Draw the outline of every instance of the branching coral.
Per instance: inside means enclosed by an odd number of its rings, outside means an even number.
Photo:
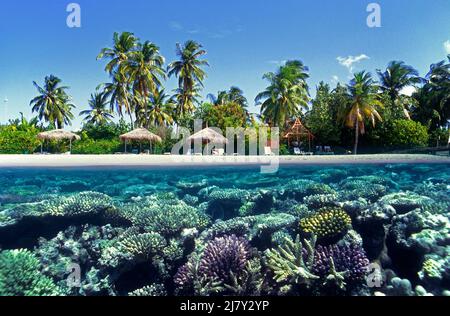
[[[300,236],[297,236],[295,241],[286,238],[285,244],[275,249],[270,249],[265,252],[266,262],[267,266],[274,272],[274,279],[278,282],[287,282],[293,284],[304,284],[308,286],[310,285],[312,281],[317,280],[319,277],[312,272],[314,261],[314,249],[316,240],[314,236],[310,241],[304,240],[305,248],[300,240]]]
[[[246,239],[237,237],[234,235],[229,236],[218,237],[208,243],[203,253],[199,268],[199,273],[207,276],[211,279],[218,279],[226,283],[230,278],[232,273],[235,275],[239,275],[245,267],[251,255],[249,242]]]
[[[163,284],[153,284],[152,285],[146,286],[140,289],[133,291],[128,294],[130,296],[145,296],[149,297],[158,296],[167,296],[167,292]]]
[[[328,282],[332,282],[340,288],[344,289],[347,283],[353,285],[357,284],[363,280],[368,271],[369,261],[364,251],[360,246],[354,245],[345,246],[335,245],[325,247],[318,244],[315,254],[313,272]]]
[[[51,279],[41,274],[40,271],[41,266],[39,260],[34,254],[27,250],[20,249],[18,250],[6,250],[0,253],[0,296],[55,296],[61,294],[59,289]]]
[[[246,239],[237,237],[235,235],[218,237],[208,243],[200,256],[194,254],[185,265],[181,266],[174,278],[174,283],[180,288],[190,287],[197,291],[200,286],[207,286],[209,291],[222,291],[225,284],[233,284],[233,280],[240,280],[252,255],[251,249],[249,243]]]
[[[153,233],[145,233],[141,234],[134,232],[129,232],[120,237],[118,242],[117,247],[122,253],[130,254],[133,258],[137,258],[148,259],[153,255],[160,252],[165,247],[166,243],[165,239],[160,234],[152,232]]]
[[[112,201],[110,197],[101,193],[93,192],[84,192],[70,196],[58,198],[54,200],[51,200],[43,204],[43,208],[44,212],[54,216],[67,216],[65,217],[76,216],[86,214],[97,214],[100,212],[105,211],[112,207]]]
[[[179,234],[183,229],[190,228],[195,228],[201,231],[210,224],[210,218],[205,214],[200,212],[195,208],[178,199],[165,200],[152,197],[139,202],[123,206],[124,217],[131,221],[135,225],[149,232],[156,232],[169,237]]]
[[[264,290],[265,277],[262,272],[262,268],[261,263],[259,258],[255,258],[247,262],[245,269],[240,277],[231,272],[231,284],[225,284],[225,288],[230,291],[231,295],[242,296],[248,296],[250,295],[257,296],[261,295]]]
[[[351,225],[351,219],[349,215],[344,211],[340,209],[332,208],[326,208],[321,210],[317,213],[311,217],[305,218],[300,221],[300,227],[303,232],[308,233],[312,233],[319,238],[329,237],[333,237],[338,235],[346,231]]]

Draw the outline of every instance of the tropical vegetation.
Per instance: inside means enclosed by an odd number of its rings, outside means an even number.
[[[296,118],[300,118],[306,128],[313,132],[315,145],[331,145],[338,152],[379,152],[407,148],[447,145],[449,136],[450,104],[450,54],[446,60],[432,64],[428,73],[421,77],[416,69],[402,61],[391,61],[384,70],[377,69],[375,77],[368,71],[357,72],[349,83],[338,83],[334,88],[323,82],[319,82],[313,97],[310,92],[308,67],[301,60],[290,60],[262,76],[268,86],[256,96],[254,105],[260,108],[258,113],[250,113],[251,104],[241,89],[236,85],[215,94],[202,94],[209,64],[206,59],[207,51],[200,43],[190,40],[175,45],[176,60],[167,63],[157,44],[150,41],[142,41],[131,32],[114,33],[111,47],[101,49],[97,59],[105,63],[105,71],[108,76],[108,81],[99,84],[79,114],[83,119],[81,130],[77,132],[81,137],[81,141],[74,143],[73,152],[83,154],[113,153],[124,150],[117,137],[135,128],[144,127],[161,136],[164,142],[157,145],[156,152],[167,152],[176,141],[171,138],[172,132],[181,126],[193,129],[195,119],[202,119],[204,126],[219,127],[225,132],[227,127],[279,127],[282,136]],[[23,116],[0,127],[0,153],[31,153],[40,149],[41,143],[36,137],[39,132],[54,129],[61,129],[70,126],[75,117],[73,113],[75,108],[70,95],[70,89],[55,74],[45,77],[42,85],[33,82],[38,94],[30,101],[31,111],[37,116],[27,121]],[[46,149],[63,150],[68,145],[51,143],[45,143]],[[176,78],[177,86],[172,91],[166,87],[168,78]],[[283,153],[290,153],[291,147],[283,143],[281,147]]]

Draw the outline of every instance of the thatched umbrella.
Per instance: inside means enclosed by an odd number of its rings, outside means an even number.
[[[228,140],[222,135],[214,130],[210,128],[206,128],[194,134],[188,138],[188,141],[196,141],[200,140],[203,143],[225,144],[228,144]]]
[[[127,133],[120,136],[120,140],[125,142],[125,154],[127,151],[127,142],[130,141],[137,141],[141,142],[144,141],[148,141],[150,144],[150,148],[151,146],[151,142],[153,141],[158,142],[162,142],[162,140],[159,136],[152,133],[146,129],[144,128],[139,128]]]
[[[229,143],[228,139],[219,133],[212,129],[208,127],[192,135],[187,139],[189,142],[196,141],[200,141],[204,144],[207,144],[212,143],[218,145],[225,145]]]
[[[81,139],[81,137],[71,132],[59,129],[60,130],[55,130],[39,133],[37,137],[41,140],[45,141],[45,140],[49,141],[56,140],[54,141],[69,140],[70,142],[70,153],[72,150],[72,142]],[[41,154],[43,151],[43,144],[41,144]]]

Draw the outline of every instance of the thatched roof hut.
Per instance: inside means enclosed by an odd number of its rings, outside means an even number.
[[[121,135],[120,138],[123,141],[153,141],[162,142],[162,140],[159,136],[152,133],[146,129],[144,128],[140,128],[132,131],[128,133]]]
[[[204,143],[225,144],[229,143],[227,139],[222,135],[214,130],[210,128],[206,128],[194,134],[188,138],[188,141],[196,141],[200,140]]]
[[[82,139],[77,135],[71,132],[63,130],[53,130],[51,131],[43,132],[38,134],[38,139],[43,140],[54,140],[58,141],[63,140],[68,140],[73,141]]]
[[[162,142],[162,138],[157,135],[152,133],[146,129],[144,128],[139,128],[127,133],[120,136],[120,140],[125,142],[125,153],[127,150],[127,142],[130,141],[137,141],[139,142],[148,141],[151,146],[151,142]]]
[[[60,130],[55,130],[39,133],[37,136],[38,139],[45,141],[54,141],[69,140],[70,142],[70,153],[72,150],[72,142],[77,140],[81,140],[81,137],[71,132],[59,129]],[[41,143],[41,152],[43,152],[43,146]]]

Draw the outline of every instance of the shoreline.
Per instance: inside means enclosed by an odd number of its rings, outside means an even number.
[[[443,156],[400,154],[379,154],[377,155],[361,155],[355,156],[351,155],[319,156],[181,156],[159,155],[0,155],[0,168],[48,168],[93,167],[181,167],[198,166],[196,167],[233,166],[288,165],[325,165],[356,164],[441,164],[450,163],[450,157]]]

